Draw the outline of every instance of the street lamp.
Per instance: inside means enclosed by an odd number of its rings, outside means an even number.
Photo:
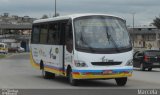
[[[135,13],[132,13],[133,20],[132,23],[133,21],[132,33],[134,34],[134,26],[135,20],[134,22],[135,18]],[[135,36],[134,38],[135,35],[133,35],[133,48],[134,46],[134,40]]]
[[[134,22],[135,18],[135,13],[132,13],[133,19],[133,33],[134,31],[134,26],[135,20]]]
[[[56,0],[55,1],[55,18],[56,16]]]

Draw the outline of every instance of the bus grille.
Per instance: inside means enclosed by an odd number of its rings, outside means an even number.
[[[93,65],[105,66],[118,65],[119,65],[123,62],[91,62],[92,66]]]

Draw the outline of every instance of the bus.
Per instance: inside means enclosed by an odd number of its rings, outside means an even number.
[[[133,57],[132,54],[133,50],[129,34],[126,27],[126,21],[120,17],[106,14],[73,14],[73,15],[54,17],[55,18],[42,19],[34,21],[32,29],[31,41],[31,45],[30,60],[32,65],[36,68],[41,70],[44,78],[55,78],[55,75],[63,76],[68,78],[70,84],[74,86],[77,85],[79,80],[100,79],[115,79],[116,84],[119,86],[124,86],[127,82],[128,77],[132,76],[133,67],[132,62]]]
[[[4,43],[0,43],[0,53],[5,54],[9,53],[8,52],[8,48],[6,44]]]

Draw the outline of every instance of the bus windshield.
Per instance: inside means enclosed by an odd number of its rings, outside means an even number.
[[[125,50],[131,50],[131,44],[130,40],[129,35],[126,28],[125,21],[121,19],[116,17],[106,16],[86,16],[88,17],[83,17],[77,18],[74,20],[75,34],[75,41],[76,47],[77,49],[86,51],[91,52],[105,52],[103,53],[109,52],[109,51],[113,53],[114,52],[122,52]]]

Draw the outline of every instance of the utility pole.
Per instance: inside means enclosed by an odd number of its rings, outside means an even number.
[[[55,17],[57,16],[56,13],[57,15],[56,10],[56,0],[55,1]]]
[[[135,18],[135,13],[132,13],[133,19],[133,33],[134,31],[134,26],[135,20],[134,22]]]
[[[131,22],[133,22],[132,26],[133,24],[132,30],[133,34],[134,34],[134,26],[135,20],[134,22],[135,18],[135,13],[132,13],[133,21]],[[135,38],[134,36],[136,35],[133,35],[133,46],[134,48],[134,39],[135,41],[134,37]]]

